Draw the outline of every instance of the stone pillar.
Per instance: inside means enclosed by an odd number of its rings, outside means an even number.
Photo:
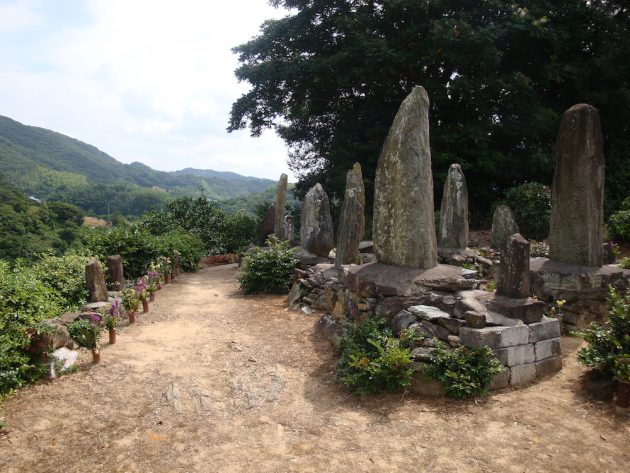
[[[110,281],[116,291],[121,291],[124,287],[124,277],[122,259],[120,255],[112,255],[107,258],[108,273]]]
[[[259,231],[259,236],[258,238],[259,244],[263,245],[269,235],[274,234],[275,224],[275,204],[272,204],[269,208],[266,215],[264,219],[261,223]]]
[[[500,249],[507,238],[516,233],[520,232],[519,228],[517,224],[511,209],[505,205],[500,205],[496,207],[493,217],[491,232],[491,247],[495,249]]]
[[[559,130],[556,143],[556,162],[552,190],[552,202],[549,241],[549,259],[575,265],[594,266],[602,266],[604,170],[603,140],[598,110],[589,105],[579,103],[565,112]]]
[[[85,268],[86,284],[89,293],[88,302],[92,303],[95,302],[108,302],[108,293],[103,273],[99,261],[95,259],[91,259]]]
[[[465,249],[468,244],[468,235],[469,231],[468,218],[468,195],[465,177],[459,164],[452,164],[449,169],[447,178],[445,183],[441,205],[438,244],[439,248],[446,248]]]
[[[307,192],[302,204],[301,217],[301,245],[308,251],[320,257],[327,257],[334,245],[333,226],[332,218],[330,212],[330,205],[328,197],[321,185],[318,183]]]
[[[294,241],[295,237],[295,219],[293,215],[285,215],[284,220],[284,228],[285,234],[287,241],[291,242]]]
[[[276,194],[275,207],[274,233],[279,240],[286,240],[284,224],[284,218],[288,181],[288,177],[286,174],[282,174],[278,183]]]
[[[511,236],[504,241],[501,251],[499,274],[496,291],[497,295],[517,299],[528,298],[530,294],[530,278],[529,274],[530,254],[530,249],[529,242],[518,233]]]
[[[437,265],[437,241],[435,229],[433,189],[429,135],[429,101],[425,88],[415,86],[413,90],[403,102],[390,129],[379,158],[375,179],[373,226],[373,238],[376,257],[380,263],[413,268],[427,269]]]
[[[336,266],[339,267],[344,264],[360,264],[361,260],[359,252],[359,244],[364,235],[365,229],[365,193],[361,167],[359,163],[355,163],[353,167],[347,174],[346,186],[339,219],[339,223],[336,252]]]

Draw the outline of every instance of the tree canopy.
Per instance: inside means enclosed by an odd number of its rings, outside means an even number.
[[[289,166],[300,175],[298,193],[319,180],[334,197],[342,197],[346,172],[356,160],[362,165],[370,198],[376,163],[385,137],[400,104],[415,84],[424,86],[430,96],[431,141],[436,194],[439,198],[449,164],[461,163],[468,180],[473,218],[479,220],[508,188],[528,180],[550,183],[554,165],[553,147],[562,112],[576,103],[587,102],[600,109],[605,138],[607,170],[607,210],[614,209],[626,194],[630,173],[630,35],[630,8],[625,0],[547,0],[474,2],[458,0],[274,0],[270,3],[290,10],[285,18],[264,22],[260,35],[234,49],[241,61],[235,76],[253,87],[233,104],[228,131],[248,128],[255,137],[268,127],[274,129],[290,148]]]

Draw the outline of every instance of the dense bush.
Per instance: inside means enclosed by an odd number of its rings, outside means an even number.
[[[337,372],[339,381],[360,394],[370,394],[382,391],[397,391],[411,384],[412,371],[411,366],[411,354],[410,349],[402,344],[400,339],[395,338],[384,319],[369,319],[359,324],[350,324],[346,326],[340,341],[340,358],[337,365]]]
[[[590,345],[578,351],[578,361],[585,365],[611,375],[615,376],[615,364],[617,360],[625,356],[630,356],[630,290],[621,296],[610,286],[609,291],[609,317],[604,326],[592,324],[586,329],[578,333]]]
[[[294,257],[296,249],[289,249],[287,242],[279,242],[275,237],[271,237],[267,240],[268,248],[257,248],[244,256],[242,268],[242,275],[238,278],[243,292],[249,294],[260,292],[274,294],[285,294],[289,292],[291,278],[296,262]]]
[[[551,206],[551,193],[549,187],[539,183],[531,182],[514,187],[508,190],[506,194],[506,203],[512,210],[521,232],[528,239],[542,240],[548,237]]]
[[[185,271],[191,272],[196,270],[200,261],[203,257],[205,253],[205,247],[202,241],[197,237],[181,230],[171,230],[171,231],[159,237],[159,251],[161,255],[170,257],[176,250],[180,255],[180,262],[181,268]]]
[[[258,225],[257,220],[241,210],[227,219],[226,224],[226,251],[229,253],[235,253],[255,241],[258,235]]]
[[[464,398],[482,395],[487,393],[487,388],[493,377],[501,371],[502,366],[498,359],[494,356],[491,349],[487,346],[476,348],[472,348],[464,346],[453,348],[447,346],[441,342],[437,342],[435,352],[425,371],[427,375],[442,382],[445,386],[446,394],[451,397]]]
[[[610,237],[623,241],[630,242],[630,197],[624,200],[621,206],[621,209],[610,216],[607,227]]]
[[[51,289],[57,295],[64,310],[74,310],[87,301],[88,293],[86,288],[85,271],[85,267],[90,258],[81,254],[69,253],[62,256],[48,256],[44,257],[30,269],[35,277]]]

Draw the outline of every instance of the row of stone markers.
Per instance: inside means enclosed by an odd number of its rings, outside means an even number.
[[[338,335],[342,321],[356,321],[375,316],[388,318],[395,333],[410,328],[425,336],[423,344],[414,350],[415,360],[424,361],[431,353],[433,336],[455,346],[461,344],[469,346],[489,345],[506,368],[494,381],[493,388],[526,383],[561,368],[559,320],[545,317],[546,303],[531,297],[539,288],[538,277],[556,269],[558,265],[588,264],[593,274],[602,275],[601,262],[601,191],[603,184],[603,159],[598,118],[592,106],[576,106],[567,111],[560,128],[557,149],[558,161],[554,182],[551,238],[553,253],[562,261],[549,263],[530,258],[528,242],[518,233],[509,209],[499,207],[495,220],[504,220],[493,236],[502,250],[496,293],[479,290],[478,273],[456,266],[438,263],[456,256],[475,259],[476,255],[466,248],[468,237],[468,200],[465,178],[459,164],[452,165],[445,185],[441,208],[442,219],[437,234],[435,230],[428,112],[429,100],[424,88],[416,87],[402,104],[385,141],[379,160],[375,180],[373,235],[374,262],[364,264],[367,258],[360,251],[364,222],[365,194],[358,164],[349,172],[340,218],[335,265],[327,256],[334,243],[328,198],[319,184],[304,199],[301,242],[304,252],[313,252],[312,266],[303,266],[296,271],[296,281],[289,296],[289,304],[297,306],[302,302],[326,312],[321,321],[323,328],[333,336]],[[575,218],[575,211],[584,207],[588,223]],[[618,280],[627,285],[628,274],[622,272]],[[585,170],[564,170],[570,163]],[[572,178],[573,185],[569,186],[564,172]]]

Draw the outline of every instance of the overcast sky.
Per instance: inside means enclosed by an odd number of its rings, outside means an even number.
[[[122,162],[139,161],[159,170],[175,170],[187,167],[231,171],[246,175],[277,179],[282,172],[287,172],[285,144],[270,130],[258,138],[250,138],[248,130],[226,133],[231,104],[248,88],[247,84],[239,84],[234,76],[238,58],[229,50],[255,36],[266,19],[283,16],[286,12],[269,7],[266,0],[233,0],[221,1],[195,0],[0,0],[0,113],[25,124],[48,128],[92,144]]]

